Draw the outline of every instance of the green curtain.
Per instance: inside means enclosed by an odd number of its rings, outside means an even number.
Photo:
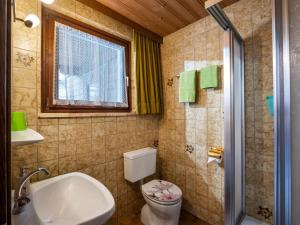
[[[163,112],[163,100],[162,69],[161,60],[160,43],[156,42],[145,36],[141,34],[134,30],[134,43],[136,75],[137,106],[137,110],[138,114],[157,114]]]

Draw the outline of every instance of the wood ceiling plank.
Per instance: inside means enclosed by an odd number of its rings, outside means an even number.
[[[181,16],[185,18],[188,22],[188,24],[193,22],[200,18],[194,13],[193,13],[190,11],[182,4],[177,0],[158,0],[164,2],[168,8],[169,9],[173,9],[173,11],[175,11],[177,16]]]
[[[158,2],[154,0],[150,1],[140,0],[134,0],[138,3],[142,5],[148,10],[149,10],[156,16],[160,16],[166,22],[172,24],[172,26],[176,28],[175,30],[177,30],[186,25],[183,21],[173,14],[171,12]]]
[[[198,13],[193,10],[195,9],[191,9],[189,6],[188,2],[192,2],[189,0],[173,0],[175,1],[187,12],[188,12],[193,16],[195,20],[199,19],[199,17]]]
[[[203,8],[205,8],[205,1],[207,0],[195,0],[201,5],[202,5]]]
[[[125,24],[133,28],[147,36],[154,40],[159,41],[157,42],[161,43],[163,42],[163,38],[158,34],[147,29],[136,22],[130,19],[127,18],[129,17],[124,16],[108,7],[95,0],[77,0],[77,1],[82,3],[108,16]]]
[[[178,25],[177,25],[172,21],[174,20],[168,20],[168,22],[162,13],[158,14],[152,11],[152,9],[144,3],[148,1],[142,0],[118,0],[120,1],[128,7],[133,14],[141,14],[142,11],[142,18],[144,19],[148,19],[154,26],[155,28],[155,25],[162,29],[165,33],[173,32],[174,30],[178,29]]]
[[[182,21],[183,25],[181,28],[189,24],[190,22],[184,15],[180,14],[166,3],[166,1],[162,0],[153,0],[151,1],[155,1],[165,9],[175,18],[180,19],[178,20]]]
[[[120,0],[97,0],[97,2],[99,2],[104,5],[105,5],[110,8],[131,20],[135,21],[141,25],[142,26],[160,35],[165,35],[166,32],[160,24],[155,24],[152,19],[148,17],[144,17],[144,13],[145,12],[141,11],[138,12],[133,9],[130,8]],[[169,30],[168,30],[167,32],[173,32]]]
[[[143,33],[148,33],[153,38],[159,39],[164,36],[176,31],[208,15],[207,11],[205,9],[205,2],[208,0],[76,0],[94,8],[91,2],[95,2],[101,6],[97,6],[98,10],[107,15],[119,20],[124,23],[129,24],[134,28],[141,31],[144,29]],[[223,0],[219,3],[222,8],[234,3],[239,0]]]
[[[199,1],[183,0],[176,0],[182,2],[182,4],[186,5],[186,7],[190,8],[188,9],[194,12],[198,17],[198,18],[202,18],[208,15],[207,11],[204,9],[203,5],[204,5],[202,1],[200,0],[200,3]]]

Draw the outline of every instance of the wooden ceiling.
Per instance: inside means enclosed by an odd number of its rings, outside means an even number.
[[[104,12],[103,7],[111,10],[115,13],[128,20],[160,36],[165,36],[190,24],[208,15],[207,11],[205,10],[204,3],[207,0],[87,0],[78,1],[89,5],[95,8],[102,9],[100,11]],[[223,8],[239,0],[224,0],[220,4]]]

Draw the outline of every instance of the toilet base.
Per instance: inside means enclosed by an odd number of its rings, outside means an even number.
[[[141,214],[141,220],[144,225],[153,225],[153,223],[151,223],[150,216],[150,210],[148,205],[146,204],[145,204],[142,209]]]
[[[180,208],[182,207],[176,207],[178,208],[178,212],[173,213],[172,217],[170,218],[163,217],[159,215],[152,212],[148,204],[145,204],[142,209],[141,214],[141,220],[144,225],[178,225],[179,221],[180,213]],[[181,202],[180,203],[181,205]]]

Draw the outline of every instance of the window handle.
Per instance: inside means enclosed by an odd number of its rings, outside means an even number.
[[[129,87],[129,78],[130,77],[126,76],[126,86]]]

